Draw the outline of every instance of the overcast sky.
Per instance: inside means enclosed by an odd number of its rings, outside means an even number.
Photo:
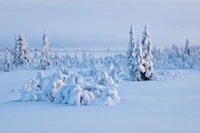
[[[166,47],[170,47],[174,44],[181,46],[185,46],[185,39],[189,38],[191,45],[200,45],[200,9],[198,0],[129,0],[41,0],[16,0],[0,0],[0,47],[14,47],[14,35],[23,32],[29,47],[41,47],[42,43],[43,30],[46,29],[48,34],[49,42],[52,47],[63,47],[61,46],[70,47],[98,47],[127,48],[129,40],[129,30],[131,23],[135,26],[136,38],[142,37],[143,28],[145,24],[148,24],[153,43],[156,46],[161,48]]]

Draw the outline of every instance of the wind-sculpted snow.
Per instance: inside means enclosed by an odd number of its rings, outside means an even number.
[[[113,89],[113,85],[115,85],[120,82],[115,83],[116,80],[113,80],[112,77],[108,76],[107,72],[102,70],[100,78],[97,79],[85,78],[83,76],[76,74],[70,73],[68,69],[64,68],[60,70],[48,77],[43,77],[43,73],[39,72],[37,73],[37,77],[29,80],[23,85],[23,89],[21,91],[21,101],[25,102],[38,101],[44,101],[67,104],[71,106],[82,105],[86,106],[87,105],[110,106],[112,106],[120,102],[120,99],[118,95],[118,91],[114,88]],[[115,74],[117,80],[118,79],[117,74]]]

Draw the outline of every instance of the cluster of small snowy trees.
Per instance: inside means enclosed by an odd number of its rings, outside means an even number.
[[[191,69],[200,70],[200,46],[190,46],[189,39],[186,39],[185,46],[185,48],[180,48],[175,45],[174,45],[170,48],[166,48],[162,51],[159,49],[155,47],[152,49],[152,53],[154,57],[153,62],[156,69]]]
[[[37,73],[37,77],[32,79],[31,79],[25,83],[22,90],[21,91],[21,100],[25,102],[36,101],[47,101],[52,102],[61,103],[73,106],[78,105],[85,105],[83,106],[90,105],[111,106],[116,104],[120,102],[120,98],[119,98],[117,90],[113,88],[115,83],[113,78],[109,76],[108,76],[107,72],[103,71],[101,77],[97,79],[97,75],[92,76],[88,76],[91,74],[87,71],[83,71],[77,72],[80,74],[77,74],[71,73],[69,69],[65,68],[60,68],[57,73],[55,73],[48,77],[44,77],[43,73],[39,72]],[[81,76],[81,75],[85,75],[86,76]]]
[[[128,71],[129,79],[135,81],[140,81],[149,80],[153,77],[154,71],[152,59],[153,58],[152,51],[152,46],[151,37],[148,30],[148,26],[146,24],[145,26],[142,39],[141,42],[139,37],[136,45],[134,29],[132,25],[131,24],[130,33],[130,39],[129,46],[127,52],[127,64],[129,72]]]
[[[39,52],[37,50],[32,58],[29,53],[28,46],[25,39],[24,35],[22,32],[18,37],[16,34],[15,39],[15,44],[14,49],[6,49],[3,53],[3,58],[2,58],[0,63],[1,69],[2,71],[9,72],[10,70],[19,69],[36,69],[45,70],[50,68],[49,53],[49,45],[47,35],[45,30],[43,38],[43,44],[41,52],[41,54],[37,53]]]
[[[8,49],[0,51],[0,71],[9,72],[10,70],[23,69],[46,70],[48,69],[65,67],[69,69],[89,69],[91,75],[94,75],[98,70],[102,70],[102,74],[98,71],[99,75],[104,75],[105,78],[111,76],[115,81],[120,83],[122,79],[128,79],[134,81],[141,81],[154,79],[154,70],[165,69],[200,69],[200,46],[190,46],[189,39],[186,40],[185,48],[180,48],[174,45],[170,48],[166,48],[162,51],[156,47],[152,47],[151,37],[148,30],[147,24],[144,29],[143,36],[141,39],[135,39],[135,34],[133,26],[131,26],[130,31],[130,39],[128,49],[126,55],[121,54],[117,54],[113,56],[108,56],[96,57],[92,54],[83,50],[81,56],[80,52],[74,51],[74,52],[66,50],[66,54],[60,55],[58,50],[53,52],[49,50],[49,44],[47,35],[46,31],[44,31],[42,48],[30,51],[26,42],[25,38],[23,34],[15,37],[15,45],[14,49]],[[111,75],[117,75],[120,79],[115,78]],[[104,69],[108,74],[108,76],[105,74]]]

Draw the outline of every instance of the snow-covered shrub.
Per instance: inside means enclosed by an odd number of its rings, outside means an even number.
[[[45,101],[46,99],[46,97],[44,91],[42,91],[39,85],[39,81],[35,79],[30,79],[30,80],[26,82],[23,86],[23,88],[21,92],[21,100],[25,102],[36,101]]]
[[[65,75],[59,71],[57,73],[53,74],[49,77],[44,77],[43,73],[39,72],[37,73],[37,77],[28,81],[25,83],[21,92],[21,101],[27,102],[34,101],[43,101],[56,102],[63,103],[65,104],[74,106],[75,105],[93,105],[110,106],[114,105],[120,102],[120,98],[118,97],[118,93],[116,89],[109,87],[91,84],[91,81],[87,80],[86,80],[81,76],[77,74],[70,74],[67,81],[65,82],[62,80]],[[107,85],[110,85],[110,81],[111,82],[108,75],[104,73],[105,79],[106,79],[103,83]]]
[[[109,106],[112,106],[120,102],[120,98],[118,96],[118,91],[116,89],[109,87],[102,86],[96,85],[94,86],[88,86],[84,88],[84,89],[89,91],[93,93],[95,97],[95,98],[91,103],[91,105]]]
[[[157,70],[152,78],[153,81],[165,81],[171,79],[175,80],[175,79],[183,77],[183,72],[180,70]]]
[[[112,76],[111,78],[108,74],[105,70],[103,71],[101,71],[97,74],[96,81],[98,84],[108,86],[113,86],[115,84],[112,78]]]
[[[119,83],[117,84],[122,83],[123,83],[123,80],[119,77],[119,73],[118,69],[115,68],[111,73],[112,74],[110,74],[115,83]]]
[[[62,87],[57,97],[58,101],[58,102],[70,105],[88,105],[89,103],[95,99],[95,98],[92,92],[90,92],[86,90],[82,90],[82,88],[78,85],[66,85]]]
[[[46,93],[48,100],[52,102],[56,101],[57,93],[60,91],[61,87],[65,84],[61,81],[63,80],[57,79],[53,79],[51,77],[48,85],[48,88]]]

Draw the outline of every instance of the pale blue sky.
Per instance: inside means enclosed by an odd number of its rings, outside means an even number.
[[[142,37],[143,28],[145,24],[148,24],[153,43],[158,47],[169,47],[173,44],[180,46],[184,46],[187,36],[190,40],[191,45],[200,45],[200,9],[199,7],[200,3],[196,0],[127,0],[103,0],[99,1],[95,0],[46,0],[40,1],[42,0],[0,0],[0,14],[1,18],[0,23],[0,47],[14,47],[14,38],[15,34],[24,33],[29,47],[41,47],[42,41],[43,30],[46,29],[48,34],[50,45],[54,47],[66,46],[71,47],[86,47],[84,46],[122,48],[126,49],[129,41],[129,28],[132,23],[135,27],[136,37]]]

